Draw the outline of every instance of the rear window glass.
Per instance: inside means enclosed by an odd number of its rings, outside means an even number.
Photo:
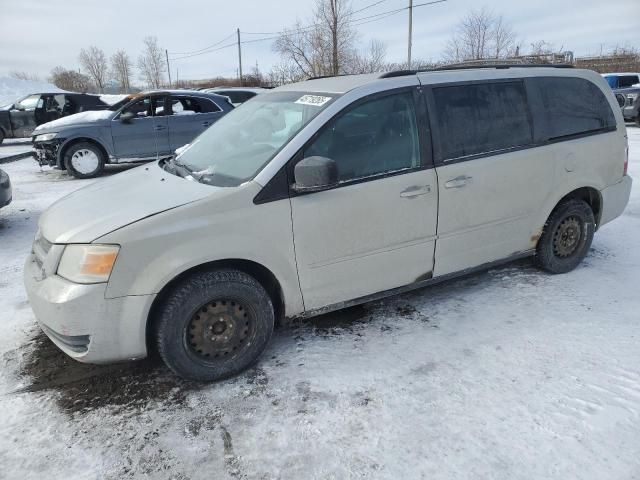
[[[630,87],[640,82],[639,77],[634,75],[627,75],[623,76],[620,76],[618,80],[618,84],[619,88],[623,88]]]
[[[539,88],[542,104],[546,117],[547,138],[553,139],[582,134],[615,127],[616,123],[612,110],[603,92],[593,83],[584,79],[578,78],[541,77],[532,79]]]
[[[531,119],[528,108],[525,88],[521,81],[511,82],[489,83],[443,87],[433,89],[439,133],[439,149],[438,156],[440,160],[448,160],[472,155],[498,151],[533,143]]]

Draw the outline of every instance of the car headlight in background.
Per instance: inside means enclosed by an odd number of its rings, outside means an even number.
[[[58,266],[57,274],[62,277],[73,282],[82,284],[103,283],[108,281],[120,247],[116,245],[99,245],[89,244],[87,245],[67,245],[63,253]]]
[[[57,135],[57,133],[49,133],[45,134],[37,135],[34,140],[35,141],[48,141],[54,139]]]

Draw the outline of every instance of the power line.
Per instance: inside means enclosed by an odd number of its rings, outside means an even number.
[[[397,9],[389,10],[375,14],[346,21],[354,26],[359,26],[386,18],[409,9],[411,7],[406,6]],[[267,37],[245,41],[241,43],[252,43],[270,40],[278,38],[281,34],[289,33],[302,32],[315,27],[319,26],[319,24],[311,24],[311,25],[297,29],[287,30],[288,29],[278,32],[264,32],[260,33],[256,32],[243,32],[241,33],[271,35]],[[448,0],[435,0],[433,1],[426,2],[419,4],[413,5],[414,9],[419,7],[432,5],[445,2]],[[381,0],[364,8],[366,9],[388,0]],[[363,9],[358,10],[362,11]]]
[[[286,29],[278,32],[241,32],[242,34],[255,35],[269,35],[266,37],[241,41],[240,44],[256,43],[273,40],[278,38],[282,35],[288,33],[297,33],[316,28],[320,24],[312,24],[310,25],[290,30]],[[389,10],[383,12],[345,21],[345,23],[352,24],[352,26],[359,26],[374,22],[379,21],[409,9],[410,7],[406,6],[400,8]],[[186,53],[182,56],[171,58],[171,60],[179,60],[210,53],[238,45],[238,42],[230,43],[214,49],[212,47],[216,46],[238,33],[236,31],[217,43],[196,51]],[[413,9],[420,7],[432,5],[446,2],[448,0],[434,0],[427,2],[413,5]],[[373,7],[378,5],[388,0],[378,0],[378,1],[368,5],[350,14],[351,15]]]
[[[236,46],[238,42],[234,42],[211,50],[200,52],[202,53],[197,53],[171,58],[171,60],[179,60],[192,57],[210,53],[231,47]]]
[[[209,49],[217,46],[221,44],[236,34],[236,32],[234,32],[229,35],[221,40],[213,44],[198,50],[191,51],[187,52],[169,52],[170,54],[175,55],[189,55],[199,53]]]

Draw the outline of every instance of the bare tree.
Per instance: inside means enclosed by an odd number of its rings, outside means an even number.
[[[306,76],[335,75],[347,72],[355,53],[354,45],[356,38],[356,33],[349,21],[352,11],[349,0],[316,0],[312,24],[304,28],[299,21],[293,28],[284,31],[276,41],[273,49],[282,56],[285,63],[296,65],[302,75]]]
[[[90,46],[87,50],[81,49],[79,60],[86,73],[92,78],[99,92],[103,92],[107,79],[108,66],[106,57],[104,51],[94,46]]]
[[[111,66],[111,76],[118,82],[121,93],[129,93],[131,88],[130,81],[132,74],[132,63],[130,58],[126,51],[123,50],[119,50],[112,55],[110,60]]]
[[[145,49],[138,59],[138,67],[142,75],[142,77],[149,87],[154,88],[160,88],[164,82],[164,75],[166,68],[166,64],[164,52],[159,45],[156,37],[150,36],[144,38]]]
[[[83,93],[88,92],[91,88],[92,84],[91,80],[88,76],[73,70],[67,69],[61,66],[57,66],[52,70],[48,80],[56,86],[64,90]]]
[[[12,71],[9,73],[9,77],[20,80],[37,81],[41,80],[40,79],[38,75],[30,73],[23,71]]]
[[[462,62],[462,61],[504,58],[513,55],[517,47],[516,35],[512,27],[506,22],[502,16],[498,16],[485,7],[479,10],[473,10],[463,17],[446,45],[444,57],[447,62]]]
[[[376,40],[372,40],[369,45],[369,49],[364,52],[357,52],[354,56],[351,64],[347,71],[350,73],[370,73],[382,71],[387,69],[388,65],[385,61],[387,49],[383,41]]]
[[[283,61],[278,64],[274,65],[268,75],[268,83],[272,86],[277,86],[300,81],[304,79],[307,75],[302,72],[298,65],[290,61]]]

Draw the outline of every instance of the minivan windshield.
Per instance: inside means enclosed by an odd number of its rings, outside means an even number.
[[[272,92],[258,95],[227,114],[211,126],[178,155],[174,161],[178,165],[191,172],[192,176],[203,183],[218,186],[236,186],[254,177],[276,154],[287,142],[336,98],[335,94],[285,91],[287,92]]]

